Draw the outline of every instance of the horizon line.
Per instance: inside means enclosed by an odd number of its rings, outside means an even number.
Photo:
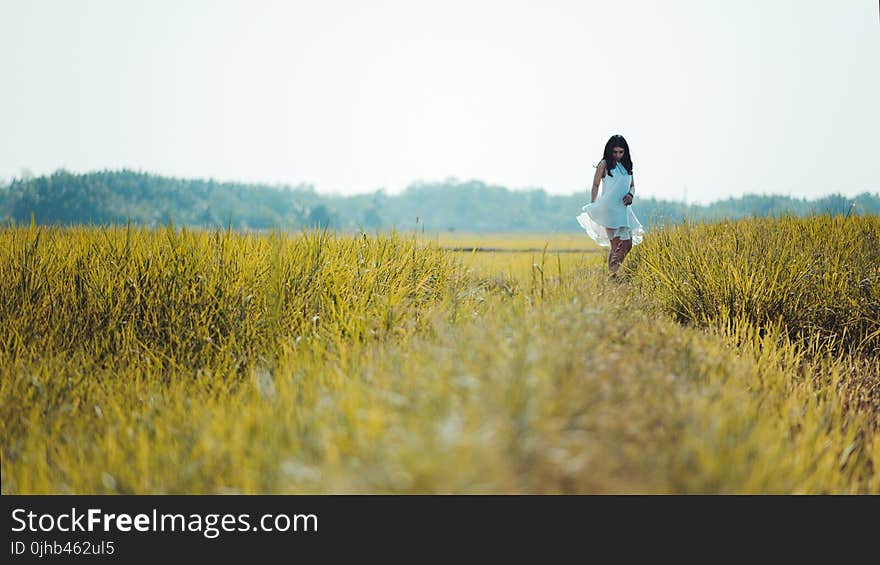
[[[237,185],[277,189],[289,188],[294,189],[306,188],[321,196],[343,198],[369,195],[381,192],[389,196],[402,196],[409,188],[422,185],[434,185],[451,182],[456,185],[478,183],[490,188],[499,188],[515,193],[524,193],[542,191],[549,197],[569,197],[579,195],[584,190],[588,190],[586,186],[573,192],[560,194],[549,192],[542,186],[529,186],[513,188],[504,185],[491,183],[478,178],[463,179],[453,175],[448,175],[440,179],[428,180],[421,178],[410,181],[398,192],[388,192],[387,187],[379,187],[362,192],[346,193],[320,190],[316,188],[314,183],[306,181],[295,183],[285,182],[253,181],[195,176],[181,176],[142,169],[123,167],[76,171],[63,167],[58,167],[50,173],[38,174],[30,173],[30,177],[14,176],[7,180],[0,177],[0,188],[10,187],[16,181],[20,182],[51,177],[61,173],[66,173],[75,176],[85,176],[101,173],[133,173],[173,180],[185,181],[211,182],[216,184]],[[742,198],[747,196],[780,197],[808,202],[832,196],[842,196],[848,198],[855,198],[865,195],[880,197],[880,188],[871,189],[866,188],[851,196],[839,191],[813,197],[795,196],[790,193],[768,192],[744,192],[736,196],[719,197],[702,203],[698,201],[689,201],[685,198],[662,198],[654,196],[640,198],[658,201],[675,202],[690,206],[707,206],[717,202]],[[25,166],[22,171],[29,171]]]

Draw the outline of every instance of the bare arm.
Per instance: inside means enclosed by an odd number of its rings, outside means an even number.
[[[594,175],[593,183],[591,193],[591,203],[596,201],[598,195],[599,185],[605,173],[606,167],[605,163],[603,158],[596,167],[596,171]]]
[[[624,205],[628,206],[632,204],[634,193],[635,192],[634,187],[634,177],[635,176],[631,175],[631,182],[630,186],[629,193],[624,196],[623,199]]]

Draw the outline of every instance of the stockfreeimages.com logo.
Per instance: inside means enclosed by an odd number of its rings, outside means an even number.
[[[123,532],[180,532],[199,533],[210,539],[214,539],[224,532],[316,532],[319,523],[315,514],[263,514],[252,523],[250,514],[222,514],[216,513],[202,514],[160,513],[154,508],[150,514],[104,513],[98,508],[90,508],[82,512],[73,507],[69,513],[53,514],[38,514],[22,508],[12,510],[12,518],[16,525],[12,527],[12,532],[102,532],[106,533]]]

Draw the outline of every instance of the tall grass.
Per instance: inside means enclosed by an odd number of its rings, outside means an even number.
[[[743,326],[761,334],[774,328],[779,340],[775,347],[796,350],[809,359],[830,361],[842,378],[835,385],[842,390],[842,405],[865,415],[873,428],[880,424],[880,216],[839,216],[818,215],[807,217],[758,218],[710,223],[702,222],[657,230],[629,255],[625,268],[639,292],[649,295],[680,322],[718,329],[727,335],[736,335]]]
[[[361,340],[417,329],[425,308],[460,292],[463,274],[449,255],[393,233],[387,237],[333,237],[325,231],[311,230],[292,238],[277,232],[266,236],[219,231],[205,232],[170,227],[156,231],[133,227],[77,228],[31,227],[0,230],[0,353],[5,359],[78,351],[95,359],[199,368],[208,366],[223,372],[236,372],[261,352],[277,350],[279,340],[320,338]]]
[[[649,293],[680,321],[701,325],[714,324],[730,325],[742,318],[760,327],[773,322],[782,323],[789,338],[817,353],[844,352],[873,357],[880,355],[880,216],[856,216],[850,217],[821,215],[808,217],[759,218],[711,223],[686,224],[672,229],[657,230],[628,256],[625,270],[632,273],[641,291]]]
[[[35,226],[0,229],[0,420],[6,468],[17,450],[8,442],[26,429],[52,420],[53,413],[75,418],[79,406],[119,382],[124,387],[169,386],[172,380],[182,380],[181,390],[207,390],[222,396],[247,380],[253,369],[271,364],[284,348],[316,344],[345,352],[347,343],[390,338],[420,330],[427,316],[442,302],[466,302],[463,271],[449,255],[393,232],[381,238],[362,236],[342,238],[315,229],[293,237],[278,233],[263,236],[227,231],[194,231],[169,227],[159,230],[120,225],[101,228]]]
[[[880,492],[880,443],[868,386],[872,359],[862,355],[820,355],[789,340],[790,328],[781,322],[756,324],[741,315],[728,324],[683,325],[660,285],[637,268],[631,285],[607,280],[600,254],[568,259],[548,254],[507,254],[509,267],[420,245],[393,234],[344,238],[314,231],[295,237],[206,232],[37,228],[33,226],[0,231],[2,358],[0,365],[0,438],[3,493],[504,492]],[[845,382],[861,381],[862,404]]]

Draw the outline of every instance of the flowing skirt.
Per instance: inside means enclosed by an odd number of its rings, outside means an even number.
[[[597,211],[596,206],[597,202],[583,206],[583,211],[580,215],[576,216],[576,220],[592,239],[599,245],[603,247],[610,247],[610,239],[605,227],[617,230],[612,236],[622,236],[625,240],[629,234],[633,245],[637,245],[641,243],[645,230],[634,213],[631,206],[625,206],[626,210],[626,214],[629,230],[619,230],[620,226],[606,226],[600,223],[593,215]],[[601,219],[606,216],[600,213],[596,214]]]

